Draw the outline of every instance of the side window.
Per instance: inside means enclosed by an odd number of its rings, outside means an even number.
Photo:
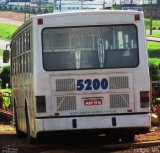
[[[30,28],[20,33],[20,35],[19,35],[13,40],[12,41],[11,49],[13,50],[11,51],[12,57],[12,74],[16,74],[30,72],[31,70],[30,66],[28,65],[31,65],[31,52],[30,48],[31,50],[30,35],[31,37],[30,32],[31,32]]]

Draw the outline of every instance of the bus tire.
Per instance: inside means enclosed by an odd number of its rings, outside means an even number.
[[[29,119],[28,112],[27,105],[25,102],[25,111],[26,123],[27,137],[27,142],[30,144],[35,144],[36,143],[36,139],[32,137],[31,138],[30,132],[30,128]]]
[[[122,142],[131,142],[129,143],[134,142],[135,136],[135,134],[130,134],[126,135],[122,135],[121,138]]]
[[[114,134],[106,134],[106,140],[107,144],[115,144],[119,143],[120,136],[118,136],[120,135],[116,133]]]
[[[16,106],[14,102],[14,122],[17,136],[19,137],[23,137],[24,135],[24,133],[23,132],[19,130],[18,125],[18,120],[17,115]]]

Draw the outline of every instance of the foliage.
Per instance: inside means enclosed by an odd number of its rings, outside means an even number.
[[[150,58],[156,58],[154,57],[159,58],[160,58],[160,43],[156,42],[147,42],[148,53]],[[152,61],[153,61],[153,60],[152,59]]]
[[[149,67],[151,79],[154,81],[156,80],[160,80],[160,58],[150,58],[149,61]]]
[[[10,88],[6,89],[0,89],[0,92],[3,93],[3,107],[6,108],[11,104],[10,98],[11,90]]]
[[[160,80],[160,64],[157,65],[157,64],[151,62],[149,65],[150,74],[151,78],[153,81],[158,80]]]
[[[49,13],[48,9],[44,9],[43,12],[44,13]]]
[[[160,80],[160,43],[156,42],[147,42],[148,53],[150,58],[149,59],[149,63],[150,75],[152,80]]]
[[[159,65],[160,65],[160,58],[149,58],[149,65],[154,65],[152,64]]]
[[[0,92],[6,92],[11,93],[11,89],[9,88],[7,89],[0,89]]]
[[[4,67],[0,75],[0,77],[2,81],[2,82],[1,86],[4,90],[6,87],[7,82],[9,86],[8,86],[10,89],[10,66],[5,66],[7,67]]]

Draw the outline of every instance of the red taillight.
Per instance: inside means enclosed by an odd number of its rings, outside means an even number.
[[[140,21],[140,15],[139,14],[135,14],[135,21]]]
[[[37,22],[38,22],[38,25],[43,25],[43,19],[41,18],[39,18]]]
[[[140,104],[141,108],[148,108],[149,107],[150,95],[149,91],[140,91]]]
[[[45,96],[36,96],[36,107],[37,113],[42,113],[46,112],[46,101]]]
[[[132,109],[128,109],[127,112],[132,112]]]

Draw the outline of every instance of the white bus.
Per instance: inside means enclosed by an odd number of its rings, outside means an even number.
[[[65,12],[34,16],[26,22],[14,33],[11,43],[11,75],[12,95],[17,133],[23,132],[28,134],[28,140],[30,141],[41,133],[50,132],[60,133],[67,132],[86,132],[105,133],[107,139],[117,142],[121,137],[121,141],[133,141],[135,134],[141,133],[145,133],[150,129],[151,123],[150,119],[149,90],[150,90],[149,79],[148,58],[146,46],[146,39],[144,25],[144,17],[142,12],[136,11],[95,10],[89,11]]]

